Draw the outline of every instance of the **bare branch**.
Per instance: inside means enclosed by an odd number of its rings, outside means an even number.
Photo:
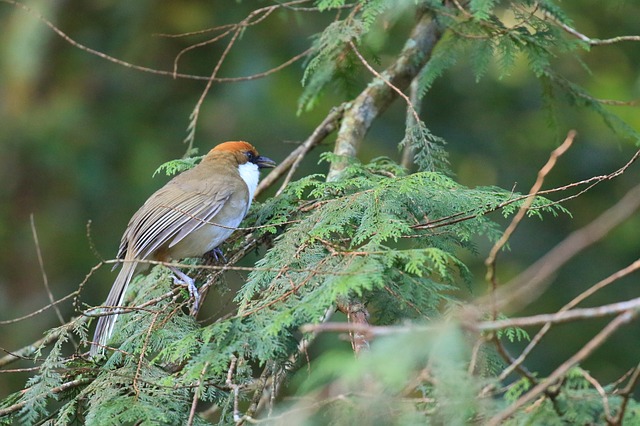
[[[529,209],[541,188],[545,178],[555,165],[558,158],[564,154],[571,146],[576,135],[576,132],[572,130],[568,134],[566,138],[562,144],[552,152],[547,162],[538,173],[537,179],[529,192],[529,198],[524,202],[515,216],[499,240],[493,246],[485,262],[487,266],[487,274],[486,279],[491,285],[491,295],[494,296],[498,285],[496,274],[496,266],[497,256],[499,252],[507,243],[513,233]],[[497,316],[497,304],[492,304],[493,319]]]
[[[43,284],[45,288],[50,301],[50,306],[52,306],[59,320],[61,325],[64,325],[65,323],[64,319],[56,303],[53,295],[49,286],[48,279],[46,272],[44,268],[44,263],[37,233],[33,214],[30,214],[30,223],[32,234],[34,241],[36,249],[38,261],[43,280]]]
[[[16,1],[10,0],[0,0],[2,2],[10,4],[23,10],[33,16],[47,26],[65,41],[74,47],[100,58],[124,67],[151,74],[183,79],[202,81],[207,81],[211,80],[211,76],[206,76],[178,73],[174,70],[160,70],[134,64],[114,57],[103,52],[98,51],[82,44],[73,39],[47,19],[29,7]],[[312,49],[308,49],[277,66],[266,71],[248,76],[240,77],[217,77],[212,80],[217,83],[233,83],[253,80],[265,77],[281,70],[307,56],[311,53]],[[229,24],[228,26],[232,28],[236,24]],[[281,4],[280,7],[285,7],[287,4]]]
[[[549,278],[572,258],[585,249],[603,238],[614,228],[626,220],[640,208],[640,184],[630,190],[621,200],[587,225],[571,234],[523,272],[499,289],[495,294],[496,306],[500,310],[507,306],[514,308],[526,306],[530,302],[545,289]]]
[[[610,408],[609,401],[606,391],[600,383],[587,371],[581,368],[578,368],[580,373],[596,390],[601,397],[603,402],[603,406],[607,423],[611,424],[611,412]]]
[[[568,370],[589,356],[593,351],[599,347],[617,330],[623,325],[632,320],[639,313],[635,308],[624,311],[613,320],[575,354],[563,363],[546,378],[523,395],[516,401],[507,408],[493,417],[487,422],[487,426],[497,426],[514,414],[523,406],[535,398],[568,372]]]
[[[594,285],[579,295],[559,310],[558,313],[564,312],[574,307],[601,289],[636,271],[640,268],[640,260],[637,260],[627,267],[620,270]],[[499,376],[497,380],[503,380],[516,368],[521,364],[528,355],[537,345],[551,327],[552,323],[546,323],[531,340],[527,346],[522,352]]]
[[[587,36],[570,26],[559,21],[549,14],[545,12],[545,16],[563,29],[563,30],[581,40],[593,46],[613,44],[625,41],[640,41],[640,35],[620,36],[615,37],[607,39],[597,39],[591,38]]]
[[[8,320],[4,320],[0,321],[0,325],[5,325],[14,323],[19,322],[24,320],[35,316],[45,311],[50,308],[55,306],[75,296],[79,293],[79,289],[59,299],[37,310],[25,315],[24,316]]]
[[[365,328],[369,326],[368,317],[369,319],[369,314],[363,303],[354,299],[350,299],[337,303],[337,309],[347,316],[348,324]],[[366,332],[350,329],[349,332],[350,341],[355,355],[357,358],[363,351],[368,351],[370,347],[369,343],[369,339]]]
[[[625,412],[628,405],[629,400],[633,395],[633,393],[640,380],[640,363],[633,371],[633,373],[627,385],[620,393],[623,399],[620,406],[619,411],[616,416],[613,420],[612,424],[617,426],[622,424],[624,417]]]
[[[304,142],[293,151],[282,161],[264,178],[260,182],[255,192],[256,197],[263,191],[269,187],[289,169],[290,170],[284,182],[277,194],[281,193],[286,185],[290,181],[293,174],[306,154],[313,148],[319,144],[330,134],[336,129],[344,111],[344,106],[332,109],[321,123]]]
[[[587,192],[601,182],[614,179],[626,172],[628,168],[636,162],[640,156],[640,150],[635,152],[631,159],[620,168],[606,175],[600,175],[554,188],[539,191],[536,195],[546,195],[564,191],[584,185],[588,186],[575,194],[572,194],[552,203],[556,204],[562,203],[575,198]],[[478,216],[478,213],[473,213],[469,211],[461,212],[445,217],[437,218],[424,223],[421,223],[411,226],[415,229],[432,229],[449,226],[464,221],[472,219]],[[527,194],[511,198],[499,204],[498,205],[479,214],[488,214],[494,212],[514,203],[530,198],[531,194]]]
[[[327,322],[329,323],[315,324],[307,324],[302,326],[300,330],[305,333],[310,332],[344,332],[363,333],[369,340],[373,337],[398,334],[399,333],[406,333],[416,331],[428,331],[435,330],[435,327],[425,326],[376,326],[360,323],[349,323],[339,322],[341,323]]]
[[[550,314],[540,314],[527,317],[513,318],[501,320],[479,322],[475,327],[481,331],[492,331],[514,327],[527,327],[545,324],[553,324],[585,319],[597,318],[621,313],[626,311],[640,308],[640,298],[635,298],[629,300],[591,308],[576,309]]]

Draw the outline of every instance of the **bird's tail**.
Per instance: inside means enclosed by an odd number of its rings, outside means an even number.
[[[137,262],[124,262],[120,271],[112,287],[104,305],[110,307],[106,312],[122,306],[124,302],[124,297],[129,284],[136,270]],[[94,356],[102,353],[103,349],[112,335],[115,323],[118,317],[117,310],[115,313],[99,317],[90,350],[90,356]]]

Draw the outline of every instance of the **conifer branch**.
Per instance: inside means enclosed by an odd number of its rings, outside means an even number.
[[[49,397],[68,390],[74,388],[88,384],[92,382],[94,378],[86,377],[84,378],[78,378],[78,379],[63,383],[62,385],[49,389],[47,392],[37,396],[39,397]],[[23,400],[6,408],[0,409],[0,417],[13,413],[20,410],[27,405],[31,401]],[[23,392],[26,392],[26,388]]]
[[[45,347],[56,341],[65,331],[65,327],[61,327],[56,331],[49,332],[46,336],[15,351],[10,351],[0,347],[0,351],[7,353],[4,357],[0,358],[0,368],[19,360],[28,359],[43,347]],[[84,317],[79,317],[71,320],[64,324],[66,326],[71,325],[71,323],[76,322],[76,326],[81,326],[88,319]]]

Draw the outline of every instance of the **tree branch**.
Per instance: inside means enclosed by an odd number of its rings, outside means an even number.
[[[38,395],[34,398],[45,397],[49,397],[53,394],[57,394],[65,391],[69,389],[81,386],[87,384],[91,383],[94,379],[91,377],[87,377],[85,378],[81,378],[71,381],[64,383],[61,385],[53,388],[44,393]],[[0,417],[10,414],[17,411],[21,409],[30,402],[26,400],[22,401],[0,410]]]
[[[529,192],[529,196],[522,205],[517,213],[499,240],[493,246],[485,262],[487,266],[487,274],[486,279],[491,285],[491,297],[493,302],[496,290],[498,285],[496,273],[496,263],[498,254],[507,243],[509,239],[530,208],[542,186],[545,178],[555,165],[559,157],[563,155],[571,146],[576,135],[576,131],[570,131],[562,144],[552,152],[547,162],[538,173],[536,181]],[[491,302],[492,314],[494,319],[496,318],[498,309],[497,304]]]
[[[575,365],[584,359],[600,346],[619,328],[633,319],[639,312],[635,309],[630,309],[623,312],[614,319],[583,347],[575,354],[563,363],[544,380],[523,395],[506,409],[496,415],[487,422],[487,426],[497,426],[514,414],[524,405],[532,400],[554,383],[565,374]]]
[[[277,193],[283,192],[282,191],[306,154],[314,147],[321,143],[324,139],[336,129],[341,118],[344,112],[344,104],[342,106],[332,109],[323,121],[316,128],[308,138],[282,161],[266,176],[260,182],[255,192],[256,197],[263,191],[269,187],[288,170],[287,178]]]
[[[605,316],[617,314],[629,310],[635,310],[640,309],[640,298],[636,298],[625,301],[609,304],[591,308],[585,308],[562,311],[551,314],[542,314],[525,317],[491,321],[483,321],[478,323],[475,328],[481,331],[493,331],[513,327],[527,327],[545,324],[551,324],[586,319],[597,318]]]
[[[341,301],[337,304],[337,309],[346,315],[350,326],[365,327],[363,328],[369,327],[369,314],[364,304],[357,300],[352,299]],[[369,350],[369,338],[368,333],[351,328],[348,330],[351,343],[355,356],[357,357],[363,352]]]
[[[621,200],[587,225],[571,234],[541,258],[519,275],[503,286],[496,292],[495,299],[496,308],[501,310],[508,305],[522,307],[526,305],[546,288],[545,284],[553,274],[572,258],[585,249],[606,236],[614,228],[627,219],[640,208],[640,184],[630,190]]]
[[[398,91],[404,91],[428,61],[432,51],[443,34],[443,27],[426,12],[422,12],[411,34],[397,60],[382,73],[380,77],[375,77],[367,87],[352,101],[347,106],[338,134],[334,150],[335,155],[354,159],[358,151],[361,142],[373,122],[391,103],[398,95]],[[333,161],[327,179],[331,181],[338,180],[347,165],[346,161]]]
[[[618,271],[597,283],[579,295],[561,308],[557,313],[561,313],[571,309],[601,289],[640,269],[640,260],[637,260],[630,265]],[[551,327],[552,323],[546,323],[531,340],[524,350],[521,353],[500,375],[497,379],[503,380],[516,368],[521,364],[528,355],[537,345]]]

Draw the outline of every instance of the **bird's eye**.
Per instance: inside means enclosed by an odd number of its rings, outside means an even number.
[[[255,159],[255,154],[251,151],[246,151],[245,154],[249,162],[253,162]]]

